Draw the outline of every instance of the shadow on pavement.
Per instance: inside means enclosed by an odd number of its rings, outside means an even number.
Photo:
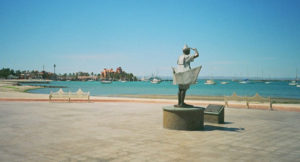
[[[225,123],[221,123],[224,124],[233,124],[235,122],[223,122]]]
[[[244,128],[238,128],[228,127],[224,127],[209,125],[205,125],[204,127],[204,131],[212,131],[217,130],[226,131],[239,132],[245,130]]]

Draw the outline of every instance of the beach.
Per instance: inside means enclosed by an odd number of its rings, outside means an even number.
[[[27,91],[34,89],[43,88],[38,86],[22,85],[22,86],[17,83],[21,81],[26,81],[24,80],[0,80],[0,99],[38,99],[42,99],[47,97],[49,95],[41,94],[37,94],[27,93]]]

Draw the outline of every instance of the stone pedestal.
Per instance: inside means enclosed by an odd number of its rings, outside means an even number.
[[[168,107],[163,107],[163,127],[168,129],[183,130],[199,130],[203,129],[204,117],[204,108],[200,107],[184,108],[180,108],[172,106],[166,106]]]

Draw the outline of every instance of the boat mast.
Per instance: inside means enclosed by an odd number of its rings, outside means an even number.
[[[297,72],[298,74],[298,69],[296,67],[296,82],[298,81]]]

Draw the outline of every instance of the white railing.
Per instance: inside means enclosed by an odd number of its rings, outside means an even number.
[[[272,110],[273,110],[272,107],[272,101],[270,97],[264,97],[260,96],[257,92],[254,96],[249,97],[245,96],[239,96],[234,92],[232,96],[224,96],[225,105],[227,108],[229,104],[227,103],[230,101],[239,101],[244,102],[242,101],[246,102],[246,107],[249,108],[250,108],[250,102],[258,102],[265,103],[265,102],[269,103],[269,109]]]

